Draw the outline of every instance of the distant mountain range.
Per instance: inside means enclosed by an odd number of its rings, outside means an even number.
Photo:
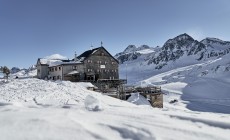
[[[230,53],[230,41],[223,41],[219,39],[215,38],[206,38],[200,41],[195,40],[190,36],[185,33],[180,35],[179,35],[172,39],[167,40],[162,47],[156,46],[158,47],[151,47],[144,45],[137,47],[134,45],[129,45],[124,51],[119,53],[115,55],[115,59],[116,57],[120,63],[120,72],[121,77],[125,77],[126,73],[131,77],[131,81],[135,81],[142,80],[146,77],[150,77],[156,74],[180,67],[196,64],[202,63],[217,59]],[[145,76],[139,76],[142,78],[137,78],[139,74]]]
[[[115,56],[119,61],[122,64],[127,61],[131,61],[135,60],[144,56],[144,61],[149,65],[155,65],[155,69],[160,69],[166,65],[169,63],[167,62],[172,62],[182,58],[186,59],[188,57],[194,56],[193,57],[194,64],[197,61],[207,60],[210,59],[220,57],[229,53],[230,51],[230,42],[221,40],[216,38],[206,38],[199,42],[199,41],[193,39],[192,37],[185,33],[178,36],[172,39],[170,39],[161,47],[158,46],[154,48],[146,45],[143,45],[139,47],[137,47],[134,45],[130,45],[122,52],[115,55]]]

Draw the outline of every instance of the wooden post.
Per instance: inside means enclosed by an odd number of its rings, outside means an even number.
[[[163,94],[155,94],[151,96],[151,103],[153,107],[162,108],[163,108]]]

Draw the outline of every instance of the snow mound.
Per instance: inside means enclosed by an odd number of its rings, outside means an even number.
[[[87,90],[83,83],[75,83],[64,81],[59,81],[55,82],[29,78],[27,79],[19,79],[9,80],[9,83],[0,83],[0,132],[1,140],[23,140],[27,139],[40,140],[48,140],[64,139],[73,140],[77,139],[84,140],[122,140],[126,139],[135,140],[152,140],[156,139],[169,140],[181,140],[228,140],[230,136],[230,118],[229,114],[219,114],[198,112],[190,111],[182,106],[180,108],[175,105],[168,106],[163,110],[144,106],[139,106],[94,92]],[[101,104],[103,102],[103,111],[97,111],[102,109]],[[142,98],[138,94],[138,99]]]
[[[84,101],[85,105],[85,108],[90,111],[101,111],[102,109],[101,103],[99,99],[96,97],[91,95],[87,95],[85,99],[85,103]]]
[[[23,70],[25,69],[21,70],[15,73],[10,75],[11,78],[15,78],[16,77],[21,78],[25,78],[36,77],[37,75],[37,69],[31,70],[27,71],[29,70]]]
[[[130,97],[129,97],[127,101],[137,105],[151,105],[147,99],[143,96],[138,93],[132,93]]]
[[[85,97],[89,94],[98,94],[98,93],[91,91],[87,90],[86,87],[81,85],[81,83],[74,83],[67,81],[56,81],[56,82],[41,80],[33,78],[28,78],[24,79],[14,79],[9,81],[9,83],[0,85],[0,99],[5,102],[9,102],[12,103],[16,102],[27,103],[34,103],[39,106],[61,106],[66,105],[70,103],[73,104],[84,105],[84,101]]]
[[[64,60],[68,59],[68,58],[59,54],[55,54],[48,56],[44,57],[44,59],[53,60]]]

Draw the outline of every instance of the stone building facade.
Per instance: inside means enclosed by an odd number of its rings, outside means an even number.
[[[104,47],[100,47],[98,48],[92,49],[85,52],[78,56],[75,55],[75,58],[71,60],[54,60],[38,59],[37,64],[37,75],[39,79],[43,79],[62,80],[67,80],[76,82],[77,81],[95,81],[103,79],[108,79],[112,80],[119,79],[119,63]]]

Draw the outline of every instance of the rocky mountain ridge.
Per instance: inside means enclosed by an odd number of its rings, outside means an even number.
[[[184,59],[189,59],[195,63],[199,61],[205,61],[213,58],[217,58],[227,54],[230,52],[230,42],[221,40],[216,38],[206,38],[201,41],[198,41],[194,39],[190,36],[188,34],[184,33],[184,34],[179,35],[172,39],[167,40],[163,46],[161,47],[150,48],[150,47],[146,45],[140,46],[142,47],[137,47],[134,45],[130,45],[122,52],[115,55],[115,58],[117,58],[121,64],[137,60],[139,58],[141,58],[144,62],[141,63],[145,63],[148,65],[154,65],[156,69],[160,69],[167,65],[170,62],[174,62],[180,59],[180,60]],[[147,53],[142,54],[137,51],[140,50],[146,50]],[[150,49],[151,51],[147,50]]]

